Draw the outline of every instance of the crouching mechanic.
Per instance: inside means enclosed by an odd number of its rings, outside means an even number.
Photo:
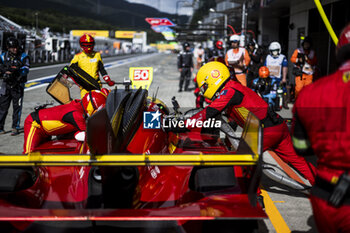
[[[326,76],[303,88],[296,101],[293,110],[294,114],[292,131],[293,135],[293,143],[298,154],[314,154],[318,157],[317,164],[317,176],[310,198],[313,210],[313,214],[319,232],[323,233],[344,232],[350,232],[350,156],[349,152],[350,148],[350,125],[348,121],[350,110],[350,100],[349,96],[350,86],[350,25],[349,23],[340,35],[336,50],[336,59],[339,66],[335,73]]]
[[[315,169],[312,164],[308,164],[306,160],[302,157],[297,155],[293,147],[289,131],[284,119],[270,109],[265,101],[249,88],[244,86],[240,83],[230,78],[230,73],[227,67],[223,64],[219,62],[209,62],[202,67],[198,72],[197,77],[197,83],[204,97],[214,101],[211,104],[192,117],[192,119],[203,120],[213,118],[225,111],[229,117],[229,120],[234,121],[243,128],[249,112],[252,112],[261,122],[264,128],[263,150],[272,150],[287,163],[292,165],[297,170],[312,184],[314,183],[314,175],[313,170]]]
[[[100,82],[99,75],[100,72],[102,76],[104,81],[110,86],[114,86],[115,82],[111,79],[104,67],[100,53],[93,50],[94,49],[95,41],[93,37],[87,34],[85,34],[80,38],[79,42],[82,52],[79,53],[75,55],[71,62],[71,65],[76,64],[88,74],[92,77]],[[86,92],[82,92],[81,95],[84,96]]]
[[[24,129],[24,149],[23,154],[27,154],[33,151],[39,145],[45,141],[50,140],[51,136],[63,135],[64,134],[74,133],[75,138],[79,141],[85,141],[86,119],[100,109],[104,107],[107,97],[105,92],[94,90],[89,92],[80,100],[74,100],[67,104],[45,109],[41,109],[31,113],[25,120]]]

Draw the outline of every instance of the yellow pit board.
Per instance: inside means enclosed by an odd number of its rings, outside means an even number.
[[[141,87],[148,90],[153,80],[153,67],[130,67],[129,70],[129,77],[132,83],[131,87],[133,88],[131,89],[137,89],[140,87]]]

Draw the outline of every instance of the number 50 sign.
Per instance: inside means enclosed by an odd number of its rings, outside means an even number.
[[[153,67],[130,67],[129,70],[129,77],[132,83],[132,87],[133,89],[137,89],[140,87],[141,87],[148,90],[148,89],[151,84],[153,80]]]

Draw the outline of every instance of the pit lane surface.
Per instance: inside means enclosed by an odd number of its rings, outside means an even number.
[[[195,108],[193,92],[184,92],[178,93],[179,73],[177,70],[175,54],[148,54],[119,60],[119,57],[104,59],[107,71],[113,80],[121,82],[128,77],[129,71],[129,67],[142,67],[149,66],[154,68],[154,75],[153,82],[149,90],[149,96],[155,95],[159,86],[157,97],[166,103],[170,107],[172,106],[171,101],[172,96],[176,96],[179,103],[182,108]],[[259,232],[317,232],[313,222],[311,206],[308,199],[305,195],[292,190],[272,181],[267,178],[263,178],[262,183],[263,190],[266,190],[265,199],[266,210],[270,219],[263,222],[261,222]],[[23,126],[25,118],[33,109],[36,105],[45,103],[47,101],[52,101],[52,99],[45,91],[47,84],[38,83],[36,87],[26,88],[23,105],[23,110],[21,124]],[[0,152],[8,154],[21,154],[23,145],[23,134],[11,137],[9,133],[4,135],[0,135]],[[64,65],[56,65],[43,68],[33,68],[30,72],[29,79],[29,83],[42,78],[54,77],[57,73]],[[5,130],[10,130],[12,117],[12,108],[10,108],[5,125]],[[72,98],[79,98],[79,92],[78,88],[72,88]],[[281,112],[281,116],[291,118],[291,110]],[[193,82],[191,86],[193,89]]]

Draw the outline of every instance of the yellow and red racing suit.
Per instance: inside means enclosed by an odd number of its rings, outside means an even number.
[[[101,73],[102,77],[107,77],[108,75],[104,67],[100,53],[94,51],[89,54],[84,53],[86,52],[81,52],[75,55],[70,64],[76,63],[77,65],[92,77],[97,80],[100,84],[101,88],[102,87],[101,82],[99,78],[99,73]],[[86,91],[82,91],[85,89],[81,89],[81,99],[86,93]]]
[[[24,140],[23,153],[27,154],[31,152],[39,145],[45,141],[50,139],[50,137],[54,135],[58,135],[67,134],[73,132],[84,132],[86,129],[86,114],[80,100],[74,100],[68,104],[56,106],[51,108],[43,109],[33,112],[26,118],[24,125]]]

